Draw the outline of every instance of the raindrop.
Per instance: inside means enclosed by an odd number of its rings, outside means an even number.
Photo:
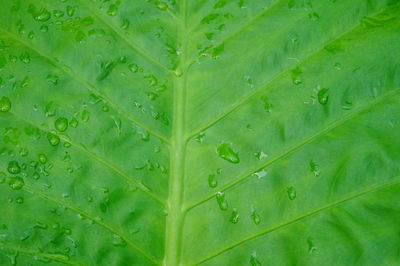
[[[237,209],[234,208],[232,211],[230,219],[230,222],[234,224],[238,223],[239,219],[239,214],[237,210]]]
[[[256,254],[254,251],[250,258],[250,261],[249,261],[251,265],[252,266],[260,266],[262,265],[260,261],[257,259]]]
[[[114,4],[111,4],[108,9],[107,12],[108,15],[110,16],[114,16],[116,15],[118,10],[118,6]]]
[[[205,134],[206,133],[202,132],[200,133],[195,137],[195,141],[200,142],[198,143],[202,143],[204,139],[205,135]]]
[[[69,125],[74,128],[77,128],[78,124],[78,120],[74,117],[69,121]]]
[[[82,113],[81,119],[83,120],[81,121],[88,122],[90,118],[90,113],[86,110],[85,109]]]
[[[21,204],[25,201],[24,200],[22,197],[17,197],[16,199],[16,203]]]
[[[287,189],[287,193],[290,200],[294,200],[295,199],[297,195],[296,191],[294,187],[290,187]]]
[[[262,151],[254,153],[255,157],[259,160],[262,160],[268,157],[268,155]]]
[[[50,13],[47,9],[43,8],[42,8],[37,11],[33,11],[32,14],[33,18],[38,21],[43,22],[47,21],[51,18],[51,14]]]
[[[218,152],[219,157],[231,163],[232,163],[236,164],[240,162],[240,160],[237,152],[234,152],[232,148],[231,149],[230,144],[224,143],[223,143],[219,145],[217,149],[217,154]]]
[[[22,189],[25,184],[22,178],[18,176],[16,177],[14,177],[10,178],[9,183],[10,188],[14,190],[18,190]]]
[[[163,10],[163,11],[168,9],[168,5],[164,2],[160,1],[158,1],[156,5],[157,8],[161,10]]]
[[[4,96],[2,98],[1,96],[0,103],[0,112],[6,112],[10,111],[11,107],[11,102],[9,98]]]
[[[60,140],[59,136],[55,135],[51,133],[48,133],[47,138],[50,144],[50,145],[55,146],[57,146],[59,144]]]
[[[299,85],[303,82],[302,81],[299,76],[302,74],[302,71],[300,67],[297,67],[291,71],[292,84],[293,83],[295,85]]]
[[[223,192],[217,192],[216,195],[217,202],[219,206],[220,209],[225,211],[226,210],[228,209],[228,204],[225,198],[225,193]]]
[[[264,110],[268,113],[271,113],[272,111],[272,105],[269,100],[266,96],[263,96],[260,98],[264,105],[263,106]]]
[[[212,174],[208,176],[208,184],[210,188],[214,188],[218,185],[218,181],[217,180],[216,175]]]
[[[63,117],[61,117],[57,119],[54,124],[56,129],[61,132],[63,132],[67,130],[68,126],[68,119]]]
[[[126,30],[129,28],[130,23],[128,19],[124,19],[123,18],[121,27]]]
[[[319,177],[320,176],[320,172],[319,165],[317,164],[313,161],[312,160],[309,164],[310,168],[310,172],[312,172],[313,173],[315,177]]]
[[[124,240],[119,236],[114,234],[113,237],[112,244],[115,246],[119,247],[123,247],[127,245],[125,240]]]
[[[33,179],[37,180],[40,179],[40,174],[36,172],[34,172],[32,176],[33,178]]]
[[[328,101],[329,95],[328,97],[328,93],[329,89],[325,88],[324,88],[320,90],[319,91],[317,95],[318,98],[318,102],[322,105],[326,105]]]
[[[258,213],[254,210],[253,210],[251,214],[251,218],[255,225],[259,225],[261,221],[261,219]]]
[[[137,64],[132,64],[128,65],[128,68],[131,72],[136,73],[138,72],[139,68]]]
[[[259,179],[260,179],[267,175],[268,172],[264,169],[263,170],[253,173],[253,175],[257,177]]]
[[[47,158],[45,154],[39,154],[38,159],[40,163],[45,164],[47,162]]]
[[[8,165],[8,168],[7,169],[9,173],[14,174],[19,174],[21,171],[21,167],[20,167],[18,162],[16,161],[10,161]]]
[[[309,253],[314,253],[317,249],[314,244],[312,239],[310,237],[307,239],[308,249]]]

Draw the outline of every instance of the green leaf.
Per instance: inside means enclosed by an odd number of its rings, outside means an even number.
[[[141,0],[2,0],[0,22],[0,203],[0,265],[214,265],[398,265],[400,240],[400,7],[399,0]]]

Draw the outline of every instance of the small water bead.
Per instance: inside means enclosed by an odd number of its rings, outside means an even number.
[[[217,192],[216,195],[217,202],[219,206],[220,209],[224,211],[228,209],[228,204],[225,198],[225,193],[223,192]]]
[[[230,222],[234,224],[238,223],[239,219],[239,215],[238,210],[234,208],[232,211],[230,219]]]
[[[55,18],[60,18],[64,16],[64,12],[60,10],[55,10],[54,9],[53,14]]]
[[[66,9],[67,15],[71,17],[74,15],[76,8],[76,6],[67,6]]]
[[[291,71],[291,76],[290,74],[292,81],[292,83],[295,85],[300,85],[302,82],[301,78],[300,80],[300,75],[303,73],[300,67],[297,67]]]
[[[34,172],[32,176],[33,178],[33,179],[37,180],[40,179],[40,174],[36,172]]]
[[[250,256],[250,261],[249,261],[251,266],[262,266],[261,262],[257,259],[255,252]]]
[[[126,241],[119,236],[114,234],[113,236],[112,245],[119,247],[125,247],[127,245]]]
[[[81,121],[88,122],[90,118],[90,113],[86,110],[85,109],[82,113],[81,119],[83,120]]]
[[[54,125],[56,129],[57,130],[61,132],[63,132],[67,130],[68,126],[68,119],[64,117],[62,117],[58,118],[55,122]]]
[[[45,154],[39,154],[38,157],[39,162],[43,164],[45,164],[47,162],[47,158]]]
[[[271,113],[272,112],[272,108],[273,106],[270,102],[268,98],[269,97],[263,96],[260,98],[263,103],[263,108],[267,113]]]
[[[69,142],[64,142],[63,146],[65,147],[63,148],[69,148],[73,145]]]
[[[152,100],[156,100],[156,99],[158,95],[159,94],[157,94],[153,92],[148,92],[147,95],[148,99],[154,101]]]
[[[79,122],[78,121],[74,116],[69,122],[69,125],[74,128],[77,128]]]
[[[9,98],[5,96],[3,96],[2,98],[1,96],[0,103],[0,112],[9,112],[11,108],[11,102]]]
[[[158,1],[156,5],[156,7],[160,10],[164,11],[168,9],[168,7],[167,3],[160,1]]]
[[[231,163],[232,163],[236,164],[240,162],[239,155],[238,157],[238,152],[234,152],[230,145],[231,144],[223,143],[218,146],[217,151],[219,157]]]
[[[28,150],[25,148],[21,148],[19,151],[20,156],[25,157],[29,154]]]
[[[43,25],[40,27],[40,31],[43,32],[48,32],[48,28],[49,29],[47,25]]]
[[[24,200],[22,197],[17,197],[16,199],[16,203],[21,204],[25,201]]]
[[[326,105],[328,101],[329,98],[328,93],[329,89],[325,88],[324,88],[320,90],[319,91],[317,95],[318,101],[321,105]]]
[[[25,184],[23,179],[21,177],[17,176],[18,177],[11,177],[9,181],[9,187],[14,190],[18,190],[22,189]]]
[[[313,173],[315,177],[319,177],[320,176],[320,172],[319,165],[317,164],[313,161],[311,161],[309,165],[310,167],[310,172],[312,172]]]
[[[195,137],[195,141],[200,142],[198,143],[202,143],[204,139],[205,135],[205,134],[206,133],[202,132],[200,133]]]
[[[255,225],[259,225],[261,221],[261,219],[258,213],[254,210],[253,210],[251,214],[251,218],[253,222]]]
[[[127,30],[129,28],[130,22],[128,19],[124,19],[123,18],[121,27],[125,30]]]
[[[21,168],[18,162],[16,161],[11,161],[8,163],[8,167],[7,169],[9,173],[14,174],[19,174],[21,172]]]
[[[262,151],[254,153],[255,157],[259,160],[261,161],[262,160],[268,157],[268,155]]]
[[[266,176],[268,173],[264,168],[263,170],[253,173],[253,175],[259,179],[260,179]]]
[[[296,191],[294,187],[290,187],[287,189],[287,193],[290,200],[294,200],[297,196],[297,195]]]
[[[60,139],[59,136],[56,135],[51,133],[48,133],[47,138],[51,146],[56,146],[60,143]]]
[[[218,183],[216,175],[212,174],[208,176],[208,184],[210,188],[214,188],[217,187]]]
[[[138,72],[139,68],[137,64],[132,64],[128,65],[128,68],[131,72],[136,73]]]
[[[111,4],[108,9],[107,12],[108,15],[111,16],[115,16],[117,14],[118,10],[118,6],[114,4]]]

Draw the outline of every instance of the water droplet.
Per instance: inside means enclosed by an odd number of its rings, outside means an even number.
[[[130,22],[128,19],[124,19],[123,18],[121,27],[126,30],[129,28]]]
[[[124,240],[119,236],[114,234],[113,237],[112,244],[115,246],[119,247],[123,247],[127,245],[125,241],[126,240]]]
[[[318,98],[318,102],[322,105],[326,105],[328,101],[329,95],[328,97],[328,93],[329,89],[325,88],[324,88],[320,90],[319,91],[317,95]]]
[[[337,63],[334,64],[334,68],[337,70],[341,70],[341,64],[337,62]]]
[[[195,137],[195,141],[200,142],[198,143],[202,143],[204,139],[205,135],[205,134],[206,133],[202,132],[200,133]]]
[[[252,219],[255,225],[259,225],[261,221],[261,219],[258,213],[254,210],[253,209],[251,216]]]
[[[217,180],[216,175],[212,174],[208,176],[208,183],[209,187],[214,188],[218,185],[218,181]]]
[[[252,266],[262,266],[261,262],[257,259],[256,254],[254,251],[250,258],[250,261],[249,261],[251,265]]]
[[[52,74],[48,74],[46,77],[47,81],[55,86],[58,84],[58,78],[60,78],[56,75]]]
[[[128,65],[128,68],[131,72],[136,73],[138,72],[139,68],[137,64],[132,64]]]
[[[315,177],[319,177],[320,173],[320,170],[318,164],[317,164],[313,161],[312,160],[309,164],[310,168],[310,172],[312,172],[313,173]]]
[[[55,10],[54,9],[53,14],[55,18],[60,18],[64,16],[64,12],[60,10]]]
[[[351,110],[353,106],[353,103],[351,101],[347,100],[343,100],[342,103],[341,108],[344,110]]]
[[[310,19],[314,21],[320,20],[319,19],[320,17],[318,13],[314,12],[308,14],[309,19]]]
[[[314,244],[312,238],[308,237],[307,239],[308,249],[309,253],[315,253],[313,252],[317,251],[317,249]]]
[[[74,128],[77,128],[78,124],[78,120],[74,117],[69,121],[69,125]]]
[[[74,15],[76,7],[74,6],[68,6],[66,7],[67,15],[71,17]]]
[[[51,133],[48,133],[47,138],[50,144],[50,145],[55,146],[57,146],[59,144],[60,140],[59,136],[55,135]]]
[[[296,191],[294,187],[290,187],[287,189],[287,193],[290,200],[294,200],[295,199],[297,195]]]
[[[15,190],[19,190],[22,189],[25,184],[22,178],[18,176],[16,177],[11,177],[9,181],[9,185],[11,189]]]
[[[6,112],[10,111],[11,107],[11,102],[9,98],[4,96],[2,98],[1,96],[0,103],[0,112]]]
[[[273,107],[269,100],[266,96],[263,96],[260,98],[264,105],[263,106],[264,110],[269,113],[273,112],[272,111],[272,107]]]
[[[297,67],[291,71],[291,76],[290,74],[292,81],[292,83],[295,85],[300,85],[302,82],[301,78],[300,80],[300,76],[302,73],[302,71],[300,67]]]
[[[18,162],[16,161],[10,161],[8,165],[8,169],[7,167],[9,173],[14,174],[19,174],[21,171],[21,167],[20,167]]]
[[[182,77],[183,73],[182,69],[181,68],[177,68],[174,72],[174,75],[179,78]]]
[[[42,22],[48,21],[51,17],[51,16],[50,12],[46,9],[44,8],[40,8],[40,9],[36,11],[32,11],[32,15],[35,20]]]
[[[16,203],[21,204],[25,201],[24,200],[22,197],[17,197],[16,199]]]
[[[255,157],[259,160],[262,160],[268,157],[268,155],[262,151],[254,153]]]
[[[57,119],[54,124],[56,129],[61,132],[63,132],[67,130],[68,126],[68,119],[63,117],[61,117]]]
[[[163,11],[168,9],[168,5],[164,2],[160,1],[158,1],[156,5],[157,8],[161,10],[163,10]]]
[[[39,154],[38,159],[40,163],[45,164],[47,162],[47,158],[45,154]]]
[[[81,119],[83,120],[81,121],[88,122],[90,118],[90,113],[86,110],[85,109],[82,113]]]
[[[33,178],[33,179],[37,180],[40,179],[40,174],[36,172],[34,172],[32,176]]]
[[[155,100],[157,97],[159,95],[153,92],[149,92],[148,91],[147,96],[149,99],[150,100]]]
[[[114,4],[111,4],[108,9],[107,12],[108,15],[111,16],[115,16],[117,14],[118,10],[118,6]]]
[[[228,204],[225,198],[225,193],[223,192],[217,192],[216,195],[217,202],[219,206],[220,209],[225,211],[226,210],[228,209]]]
[[[240,160],[237,152],[234,152],[232,148],[231,149],[230,144],[224,143],[223,143],[219,145],[217,149],[217,154],[218,152],[219,157],[231,163],[232,163],[236,164],[240,162]]]
[[[257,177],[259,179],[260,179],[267,175],[268,172],[264,169],[263,170],[253,173],[253,175]]]
[[[234,224],[238,223],[239,219],[239,214],[237,210],[237,209],[234,208],[232,211],[230,219],[230,222]]]

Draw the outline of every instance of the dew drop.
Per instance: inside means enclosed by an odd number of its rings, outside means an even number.
[[[240,162],[240,160],[237,152],[234,152],[232,148],[231,149],[230,144],[224,143],[223,143],[219,145],[217,149],[217,154],[218,152],[219,157],[231,163],[232,163],[236,164]]]
[[[294,200],[295,199],[297,195],[296,191],[294,187],[290,187],[287,189],[287,193],[290,200]]]
[[[320,90],[319,91],[317,95],[318,98],[318,102],[322,105],[326,105],[328,101],[329,95],[328,97],[328,93],[329,89],[325,88],[324,88]]]
[[[47,162],[47,158],[45,154],[39,154],[38,159],[40,163],[45,164]]]
[[[208,176],[208,184],[210,188],[214,188],[218,185],[218,181],[217,180],[216,175],[212,174]]]
[[[90,118],[90,113],[86,110],[85,109],[82,113],[81,119],[83,120],[81,121],[88,122]]]
[[[113,4],[111,4],[108,9],[107,12],[108,15],[111,16],[115,16],[117,13],[118,9],[117,5]]]
[[[262,151],[254,153],[255,157],[259,160],[262,160],[268,157],[268,155]]]
[[[0,184],[3,184],[6,180],[6,176],[7,178],[6,173],[2,172],[1,172],[0,173]]]
[[[251,218],[253,222],[255,225],[259,225],[261,221],[261,219],[258,213],[254,210],[253,210],[251,214]]]
[[[67,130],[68,126],[68,119],[63,117],[61,117],[57,119],[54,124],[55,127],[58,131],[63,132]]]
[[[259,171],[252,174],[255,176],[259,179],[260,179],[266,176],[268,172],[264,169],[263,169]]]
[[[50,145],[55,146],[57,146],[59,144],[60,140],[60,138],[58,136],[51,133],[48,133],[47,138],[50,144]]]
[[[78,124],[78,120],[74,117],[69,121],[69,125],[74,128],[77,128]]]
[[[10,188],[14,190],[18,190],[22,189],[25,184],[22,178],[18,176],[16,177],[14,177],[10,178],[9,183]]]
[[[239,214],[237,210],[237,209],[234,208],[232,211],[230,219],[230,222],[234,224],[238,223],[239,219]]]
[[[138,65],[136,64],[130,64],[129,66],[128,64],[128,69],[133,73],[137,73],[139,69]]]
[[[250,261],[249,261],[251,266],[262,266],[261,262],[257,259],[256,254],[254,251],[253,253],[250,257]]]
[[[273,107],[269,100],[266,96],[263,96],[260,98],[263,103],[263,107],[264,109],[267,113],[271,113],[272,111],[272,107]]]
[[[44,8],[42,8],[37,11],[32,12],[32,14],[33,18],[37,21],[42,22],[48,21],[51,17],[51,16],[50,12],[46,9]]]
[[[297,67],[291,71],[291,75],[292,83],[295,85],[300,85],[302,82],[301,78],[300,80],[300,76],[302,73],[302,71],[300,67]]]
[[[1,96],[0,103],[0,112],[6,112],[10,111],[11,107],[11,102],[9,98],[4,96],[2,98]]]
[[[312,172],[313,173],[315,177],[319,177],[320,176],[320,172],[319,165],[317,164],[313,161],[312,160],[309,164],[310,168],[310,172]]]
[[[130,22],[128,19],[124,19],[123,18],[121,27],[126,30],[129,28]]]
[[[225,193],[223,192],[217,192],[216,195],[217,202],[219,206],[220,209],[224,211],[228,209],[228,204],[225,198]]]
[[[17,197],[16,199],[16,203],[21,204],[25,201],[24,200],[22,197]]]
[[[308,248],[308,252],[311,253],[315,253],[313,252],[317,251],[317,249],[314,244],[312,239],[309,237],[307,240]]]
[[[40,174],[36,172],[34,172],[32,176],[33,178],[33,179],[37,180],[40,179]]]
[[[202,132],[200,133],[195,137],[195,141],[200,142],[198,143],[202,143],[204,139],[205,135],[205,134],[206,133]]]
[[[115,246],[119,247],[123,247],[127,245],[125,241],[126,240],[124,240],[119,236],[114,234],[113,237],[112,244]]]
[[[156,6],[158,9],[163,11],[168,9],[168,5],[164,2],[160,1],[158,1],[156,5]]]
[[[16,161],[10,161],[8,165],[8,168],[7,169],[9,173],[14,174],[19,174],[21,171],[21,167],[20,167],[18,162]]]

